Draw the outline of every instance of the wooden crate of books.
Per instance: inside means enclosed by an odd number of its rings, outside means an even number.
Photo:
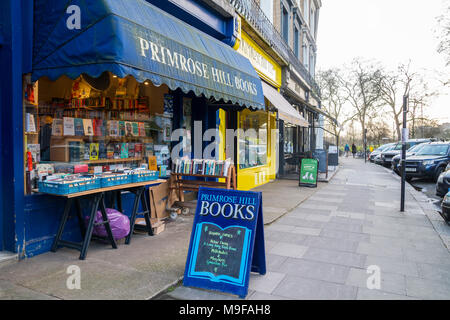
[[[175,190],[178,194],[180,201],[184,201],[183,191],[197,191],[201,186],[206,187],[232,189],[236,190],[236,172],[231,160],[224,160],[188,159],[179,159],[174,162],[174,167],[171,174],[172,176],[172,184],[170,188],[171,190]],[[196,179],[187,179],[184,177],[196,177]],[[211,182],[211,178],[216,180],[212,181]]]

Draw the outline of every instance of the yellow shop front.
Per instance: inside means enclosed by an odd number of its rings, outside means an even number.
[[[266,111],[254,111],[247,109],[237,112],[237,178],[237,185],[239,190],[248,190],[264,184],[276,178],[278,146],[277,113],[271,111],[271,102],[265,98]],[[242,29],[239,47],[235,48],[239,53],[248,58],[263,82],[269,85],[278,91],[281,86],[281,76],[282,70],[280,66]]]

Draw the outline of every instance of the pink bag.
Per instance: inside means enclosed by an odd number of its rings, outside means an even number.
[[[108,217],[113,236],[115,240],[121,239],[125,237],[129,234],[130,230],[130,222],[129,217],[114,209],[106,208],[106,213]],[[108,237],[106,229],[104,225],[94,226],[93,234],[100,237]],[[102,215],[100,209],[96,215],[94,223],[101,223],[103,220]],[[89,217],[84,218],[87,226],[90,218]]]

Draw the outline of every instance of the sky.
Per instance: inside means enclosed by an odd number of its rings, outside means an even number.
[[[450,68],[446,68],[444,56],[437,52],[438,40],[438,23],[436,19],[443,11],[445,0],[322,0],[322,6],[320,13],[317,44],[318,48],[317,57],[317,69],[321,70],[333,67],[342,67],[345,63],[349,63],[354,57],[362,57],[366,59],[375,59],[388,68],[395,70],[400,63],[408,63],[411,59],[411,66],[413,70],[423,70],[431,82],[436,84],[434,70],[450,73]],[[432,101],[427,113],[429,117],[442,122],[450,122],[450,88],[441,89],[443,94]]]

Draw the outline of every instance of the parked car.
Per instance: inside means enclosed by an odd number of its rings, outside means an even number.
[[[397,143],[393,143],[393,144],[389,146],[377,155],[375,157],[374,162],[377,164],[382,165],[383,163],[382,157],[381,157],[383,152],[391,150],[395,148],[396,144]]]
[[[406,157],[407,158],[416,154],[423,146],[427,144],[428,143],[419,143],[421,144],[417,144],[406,151]],[[398,174],[400,174],[399,168],[398,168],[401,158],[401,153],[392,158],[392,161],[391,166],[392,170]]]
[[[438,178],[436,185],[436,195],[443,197],[450,191],[450,162],[445,169],[443,173],[442,172]],[[450,204],[449,202],[449,206],[450,208]]]
[[[450,192],[447,192],[442,202],[441,206],[443,218],[444,218],[446,222],[450,222]]]
[[[375,156],[374,159],[374,163],[379,165],[383,165],[382,164],[381,154],[379,154]]]
[[[381,153],[381,157],[383,161],[383,165],[390,168],[391,166],[393,157],[399,154],[401,154],[402,148],[402,142],[398,142],[393,149],[384,151]],[[429,139],[412,139],[406,141],[406,148],[407,150],[416,145],[419,144],[432,141]]]
[[[450,143],[446,142],[433,142],[426,145],[422,148],[413,156],[406,159],[405,169],[407,181],[413,178],[429,178],[437,181],[440,175],[445,169],[450,160]]]
[[[369,154],[368,160],[373,163],[375,162],[375,157],[380,154],[381,154],[382,151],[386,150],[386,149],[395,145],[395,143],[389,143],[381,146],[376,149]]]

